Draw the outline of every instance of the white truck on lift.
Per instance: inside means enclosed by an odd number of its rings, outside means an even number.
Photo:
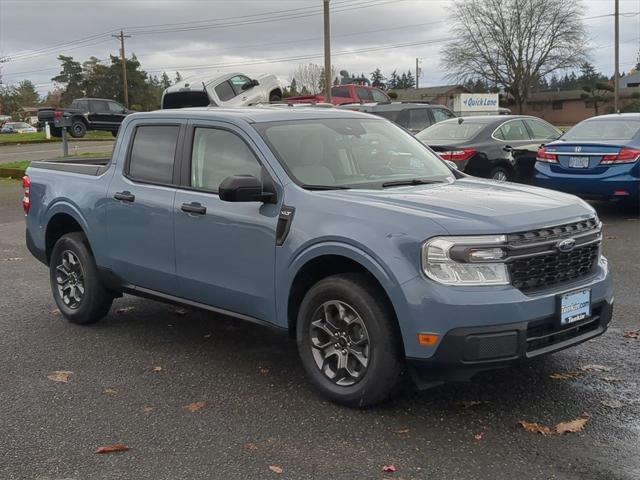
[[[283,88],[276,76],[269,74],[263,74],[253,78],[241,73],[230,73],[215,77],[207,76],[193,77],[179,82],[167,88],[163,93],[161,104],[162,109],[209,106],[232,107],[248,106],[260,103],[276,102],[282,100]]]

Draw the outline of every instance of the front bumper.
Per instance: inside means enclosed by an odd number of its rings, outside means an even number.
[[[605,332],[612,318],[613,303],[604,301],[593,306],[591,316],[575,324],[563,327],[559,326],[555,315],[524,322],[482,327],[465,327],[452,329],[445,335],[434,355],[428,359],[407,358],[407,364],[414,381],[419,388],[426,388],[450,381],[467,381],[481,371],[506,367],[512,364],[568,348],[598,336]]]

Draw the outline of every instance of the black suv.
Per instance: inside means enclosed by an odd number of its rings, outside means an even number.
[[[88,98],[74,99],[69,108],[62,109],[50,108],[42,108],[38,110],[38,118],[39,124],[43,126],[47,122],[50,124],[51,134],[56,137],[60,137],[62,133],[60,128],[53,127],[54,118],[61,115],[70,116],[72,122],[69,132],[72,137],[77,138],[83,138],[87,130],[96,130],[109,131],[116,136],[121,123],[126,116],[133,112],[116,101],[108,99]]]
[[[374,103],[352,104],[342,105],[336,108],[353,110],[370,113],[377,115],[392,121],[408,130],[414,134],[435,123],[455,117],[455,114],[449,109],[443,105],[423,103],[412,103],[395,102],[391,103]]]

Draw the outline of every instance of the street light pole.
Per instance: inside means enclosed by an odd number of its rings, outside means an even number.
[[[330,21],[329,0],[323,0],[324,14],[324,73],[325,95],[325,102],[330,103],[332,99],[331,94],[332,81],[331,66],[330,28]]]
[[[615,31],[614,36],[615,34],[614,63],[615,63],[614,70],[614,112],[619,114],[619,0],[615,0],[615,25],[614,29]]]
[[[121,30],[119,35],[112,35],[112,37],[120,39],[121,45],[120,54],[121,52],[121,58],[123,77],[123,97],[125,105],[128,109],[129,105],[128,92],[127,78],[126,63],[125,50],[124,39],[132,37],[129,35],[124,35],[123,31]]]

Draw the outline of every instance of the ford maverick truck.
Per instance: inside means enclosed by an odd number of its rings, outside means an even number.
[[[131,114],[124,119],[111,158],[33,162],[23,180],[27,246],[35,257],[48,266],[53,296],[63,316],[74,324],[92,324],[108,314],[114,297],[131,294],[215,312],[280,329],[296,339],[300,358],[312,384],[329,399],[350,406],[369,406],[391,397],[407,372],[422,389],[448,381],[464,381],[483,370],[502,367],[574,346],[604,333],[611,319],[613,300],[611,271],[601,251],[602,225],[592,207],[575,196],[533,187],[474,178],[455,170],[413,136],[387,120],[355,111],[315,108],[264,108],[192,108]]]

